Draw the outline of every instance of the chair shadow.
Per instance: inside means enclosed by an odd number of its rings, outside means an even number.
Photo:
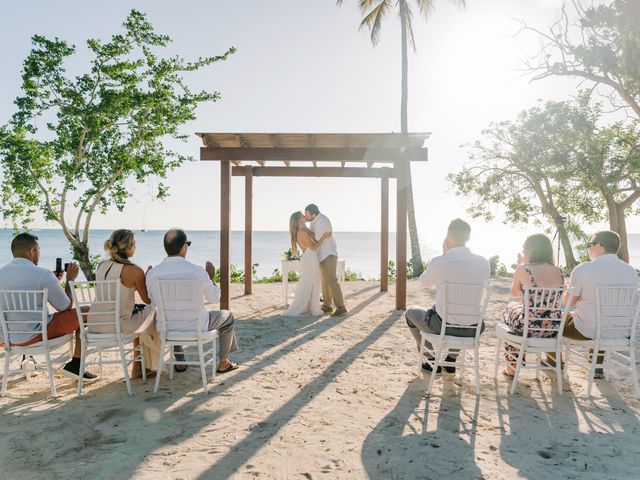
[[[426,385],[425,379],[418,379],[410,383],[395,407],[374,427],[365,440],[362,450],[362,460],[369,478],[376,480],[415,478],[435,479],[440,478],[481,478],[481,472],[474,460],[474,454],[480,398],[469,392],[468,385],[457,386],[452,380],[445,377],[441,396],[425,397],[424,393]],[[456,461],[452,462],[438,454],[452,448],[456,449]],[[471,410],[463,405],[463,397],[475,397]],[[419,408],[424,398],[424,408]]]
[[[604,395],[595,403],[583,395],[574,395],[570,388],[566,388],[562,397],[558,395],[556,383],[553,377],[553,387],[550,391],[547,384],[533,380],[522,382],[514,395],[509,395],[503,387],[504,395],[497,395],[497,403],[500,437],[500,455],[505,462],[517,469],[519,474],[526,478],[637,478],[640,467],[640,448],[637,441],[637,434],[640,424],[636,415],[628,416],[629,406],[610,385],[603,388]],[[532,394],[535,390],[539,399],[534,398]]]
[[[233,385],[248,379],[284,356],[343,322],[377,300],[384,293],[379,293],[365,299],[343,317],[283,317],[279,314],[255,320],[241,320],[236,323],[236,331],[243,350],[237,353],[241,368],[214,381],[208,396],[202,393],[198,368],[190,368],[186,373],[177,374],[173,382],[163,377],[159,394],[153,394],[153,379],[145,384],[138,380],[134,381],[134,394],[143,396],[149,406],[142,411],[134,410],[126,404],[127,394],[123,379],[86,386],[80,399],[63,400],[50,398],[48,384],[40,391],[23,398],[13,397],[8,389],[9,402],[0,407],[0,433],[11,448],[0,451],[0,464],[24,478],[62,478],[70,471],[77,472],[78,477],[90,475],[95,478],[129,478],[148,455],[156,455],[158,450],[188,440],[204,429],[217,427],[212,425],[224,412],[203,408]],[[379,338],[399,317],[393,313],[367,337],[352,347],[266,421],[283,427],[318,392],[334,379],[365,349]],[[252,432],[217,463],[201,478],[227,478],[269,439],[258,429]],[[60,397],[75,396],[76,382],[56,381]],[[111,408],[97,412],[92,399],[97,397]],[[56,428],[56,437],[41,434],[49,428]],[[55,443],[64,441],[69,446],[61,450]],[[292,332],[302,332],[291,342]],[[274,324],[288,327],[274,329]],[[60,418],[69,418],[68,422],[60,422]],[[14,447],[21,453],[17,456]]]

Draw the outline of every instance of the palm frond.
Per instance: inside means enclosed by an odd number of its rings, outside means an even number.
[[[429,16],[435,8],[436,0],[415,0],[418,7],[419,7],[420,13],[427,20]],[[448,0],[456,6],[460,8],[466,8],[466,0]]]
[[[372,43],[375,47],[379,41],[381,25],[382,21],[392,7],[391,0],[382,0],[379,4],[370,11],[363,19],[360,25],[360,29],[365,28],[369,28]],[[360,0],[361,7],[366,3],[374,3],[370,0]]]

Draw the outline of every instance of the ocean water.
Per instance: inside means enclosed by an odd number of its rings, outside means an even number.
[[[366,279],[380,278],[380,234],[372,232],[334,232],[338,244],[339,256],[345,259],[347,268],[360,274]],[[270,275],[275,268],[280,268],[284,252],[290,248],[290,244],[288,232],[273,232],[259,231],[253,233],[253,262],[260,277]],[[68,242],[61,230],[51,229],[42,229],[33,233],[39,237],[41,249],[40,266],[54,270],[56,257],[61,257],[65,263],[70,261],[71,254]],[[216,231],[187,231],[188,238],[192,241],[187,260],[203,265],[208,260],[219,266],[219,257],[220,233]],[[156,265],[162,261],[165,256],[163,245],[164,231],[136,231],[136,253],[131,260],[145,269],[147,265]],[[240,268],[244,267],[244,231],[234,231],[231,235],[231,262]],[[0,233],[0,266],[11,260],[10,243],[14,234],[11,229],[2,229]],[[103,243],[111,235],[111,230],[92,230],[89,241],[92,254],[104,254]],[[390,232],[389,245],[389,259],[395,260],[395,234]],[[426,259],[438,254],[434,248],[423,246],[422,256]]]
[[[347,268],[358,273],[366,279],[379,279],[380,234],[373,232],[333,232],[338,244],[339,256],[346,261]],[[290,248],[288,232],[257,231],[253,235],[253,263],[258,265],[256,269],[259,277],[270,275],[275,268],[280,268],[284,252]],[[40,267],[55,269],[55,259],[60,256],[64,263],[70,261],[71,255],[68,243],[61,230],[53,229],[45,229],[34,232],[39,238],[41,249]],[[188,259],[195,263],[203,265],[208,260],[219,266],[219,244],[220,234],[216,231],[187,231],[188,238],[193,242],[189,250]],[[149,265],[157,265],[165,256],[163,248],[163,239],[164,231],[136,232],[137,249],[132,261],[144,268]],[[510,259],[514,259],[520,245],[520,237],[515,241],[487,246],[477,240],[470,245],[473,251],[486,256],[498,254],[503,262],[510,266]],[[242,269],[244,264],[244,231],[234,231],[231,235],[231,262]],[[0,266],[11,260],[10,245],[13,234],[12,229],[0,229]],[[111,235],[111,230],[92,230],[90,237],[90,246],[92,254],[104,254],[103,243]],[[632,266],[640,267],[640,234],[630,234],[628,239]],[[423,261],[441,253],[441,246],[433,244],[423,243],[421,249]],[[389,260],[395,260],[395,233],[389,233]]]

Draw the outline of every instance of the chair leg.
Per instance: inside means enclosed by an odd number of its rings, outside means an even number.
[[[513,379],[512,378],[511,395],[515,394],[517,386],[519,374],[521,369],[524,353],[525,347],[522,343],[519,347],[519,352],[518,357],[516,361],[516,366]]]
[[[589,372],[589,380],[587,392],[587,397],[591,397],[592,388],[594,380],[595,374],[596,364],[598,356],[597,351],[598,350],[594,349],[591,356],[591,366]]]
[[[170,360],[169,365],[169,379],[173,381],[174,375],[174,368],[175,362],[174,347],[173,345],[169,345]]]
[[[77,390],[77,395],[78,399],[81,396],[83,384],[83,377],[85,361],[86,351],[86,347],[85,343],[81,340],[80,363],[79,369],[80,375],[78,379]],[[99,355],[101,355],[101,351],[99,349]]]
[[[479,345],[476,345],[474,351],[474,367],[475,373],[476,395],[480,395],[481,391],[480,380],[479,357]]]
[[[154,393],[157,393],[159,388],[160,380],[161,375],[164,364],[165,347],[165,340],[163,337],[161,340],[160,352],[157,372],[156,373],[156,379],[154,389]]]
[[[144,348],[142,343],[138,337],[139,358],[138,356],[139,361],[141,366],[142,378],[144,383],[147,383],[146,366]]]
[[[198,343],[198,352],[202,379],[204,392],[206,394],[208,393],[207,382],[206,370],[204,354],[203,349],[202,342],[199,338]]]
[[[212,380],[216,378],[217,364],[217,339],[213,339],[215,340],[212,340]]]
[[[556,364],[555,369],[556,367],[557,386],[560,397],[563,395],[563,381],[562,362],[561,349],[560,345],[557,345],[556,350]]]
[[[494,378],[497,378],[501,351],[502,349],[502,339],[498,337],[496,340],[496,349],[494,363]]]
[[[52,366],[49,348],[45,345],[45,357],[47,366],[47,370],[49,378],[51,391],[53,398],[57,398],[57,393],[56,389],[54,371]]]
[[[101,380],[103,377],[103,356],[102,347],[98,347],[99,365],[99,373]]]
[[[636,398],[640,398],[640,387],[638,383],[638,375],[637,371],[636,356],[635,347],[636,346],[632,345],[629,351],[630,359],[630,363],[632,378],[633,384],[634,382],[634,387]]]
[[[123,368],[124,375],[128,393],[129,395],[133,395],[133,392],[127,364],[126,357],[123,346],[121,341],[119,339],[118,346],[120,354],[121,363]]]
[[[6,396],[7,384],[10,371],[10,363],[11,357],[8,351],[5,350],[4,355],[4,371],[3,375],[1,392],[0,392],[2,397]]]
[[[427,389],[427,394],[429,395],[431,394],[434,382],[437,375],[437,371],[440,363],[440,358],[442,351],[442,344],[441,342],[435,352],[434,358],[434,362]]]

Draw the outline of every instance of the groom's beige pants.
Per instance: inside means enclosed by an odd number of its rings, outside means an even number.
[[[337,280],[337,256],[333,255],[330,255],[320,262],[321,281],[323,300],[323,307],[327,308],[332,306],[333,302],[337,309],[345,308],[343,296],[340,286]]]

